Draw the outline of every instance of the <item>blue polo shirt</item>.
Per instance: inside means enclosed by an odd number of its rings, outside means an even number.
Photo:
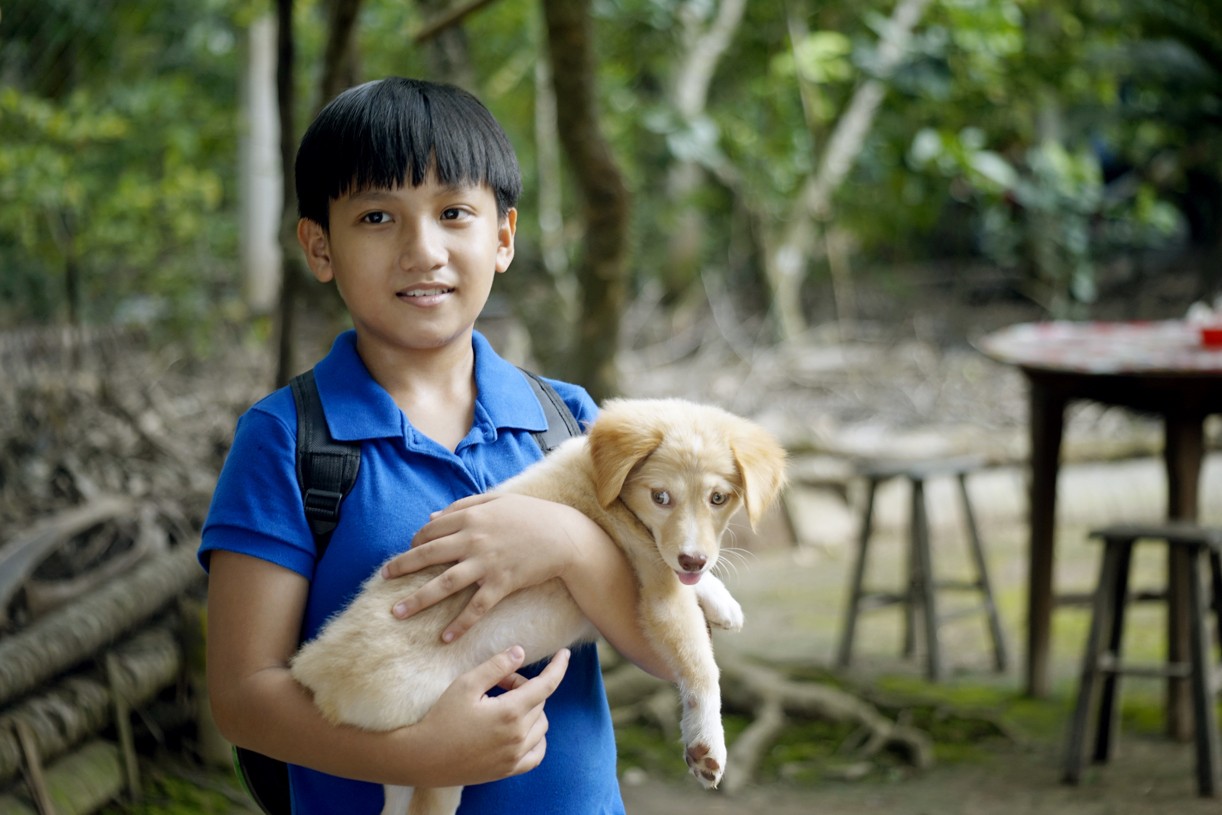
[[[303,624],[303,641],[314,637],[328,618],[349,602],[365,579],[390,556],[408,549],[414,533],[427,522],[430,513],[464,497],[488,490],[542,457],[531,433],[546,429],[546,417],[528,381],[517,368],[499,357],[480,334],[474,334],[475,376],[478,393],[471,430],[453,452],[416,430],[389,395],[371,376],[357,353],[354,331],[342,333],[314,372],[331,436],[361,443],[361,468],[324,558],[316,564],[314,539],[307,524],[295,470],[296,416],[291,390],[283,388],[262,399],[241,417],[205,522],[199,556],[206,569],[210,551],[220,549],[261,558],[297,572],[312,581]],[[460,814],[599,815],[624,812],[618,789],[614,737],[595,646],[576,647],[566,677],[545,706],[549,722],[547,753],[541,765],[526,774],[464,790]],[[383,805],[382,786],[339,778],[300,767],[290,766],[295,814],[378,813]],[[594,419],[596,407],[583,388],[549,380],[582,424]],[[522,671],[534,676],[539,665]]]

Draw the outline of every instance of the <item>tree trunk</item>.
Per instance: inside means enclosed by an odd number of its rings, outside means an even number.
[[[620,318],[627,299],[627,272],[630,197],[609,145],[601,130],[597,110],[597,91],[588,2],[565,0],[543,0],[560,139],[582,199],[582,212],[585,232],[576,269],[581,287],[581,311],[575,355],[574,375],[598,401],[618,393],[618,379],[614,364],[618,347]]]
[[[144,562],[123,579],[116,579],[89,595],[36,621],[24,629],[0,641],[0,705],[4,705],[60,672],[78,664],[146,620],[195,582],[204,578],[193,545],[181,545],[162,555]]]
[[[470,90],[475,91],[475,75],[471,64],[467,36],[461,24],[467,16],[487,4],[490,0],[478,0],[456,7],[446,0],[419,0],[418,5],[427,21],[415,35],[412,40],[422,47],[428,76],[443,78],[448,82]]]
[[[784,229],[765,243],[765,273],[771,292],[781,339],[788,340],[800,335],[806,328],[800,300],[801,285],[810,259],[818,250],[820,225],[830,218],[832,198],[843,182],[860,154],[886,90],[884,81],[896,67],[906,52],[913,31],[931,0],[899,0],[885,29],[886,35],[879,48],[877,74],[857,87],[848,105],[837,121],[814,173],[807,178],[787,217],[783,219]]]
[[[320,107],[346,89],[356,84],[360,73],[358,55],[355,47],[356,21],[363,0],[329,0],[328,7],[327,39],[324,57],[324,67],[321,82]]]
[[[305,279],[304,263],[296,240],[295,189],[294,164],[296,147],[294,69],[293,0],[277,0],[277,58],[276,79],[280,134],[280,157],[283,181],[281,221],[279,236],[282,258],[281,290],[278,314],[278,359],[274,386],[283,387],[298,370],[294,337],[295,319],[299,291]]]
[[[684,48],[669,87],[670,104],[678,114],[682,127],[693,131],[706,110],[709,91],[716,66],[730,44],[741,22],[746,6],[746,0],[723,0],[717,7],[715,15],[707,23],[701,18],[699,8],[705,4],[688,1],[680,9],[681,38]],[[668,242],[666,262],[661,273],[665,289],[664,302],[678,302],[697,277],[704,261],[703,252],[706,226],[703,211],[688,202],[705,182],[705,171],[697,161],[685,158],[668,169],[666,185],[668,200],[679,207],[679,214]]]

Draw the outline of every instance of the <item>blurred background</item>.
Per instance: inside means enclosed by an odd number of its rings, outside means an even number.
[[[202,575],[190,556],[237,414],[317,359],[346,321],[333,291],[309,279],[292,236],[296,201],[283,181],[301,133],[321,105],[346,86],[392,74],[454,82],[474,92],[502,123],[517,148],[525,179],[512,272],[501,277],[481,325],[507,357],[607,395],[679,395],[716,402],[770,424],[796,455],[972,446],[1014,463],[1024,455],[1026,404],[1019,372],[981,356],[974,344],[986,332],[1025,320],[1171,319],[1222,294],[1222,4],[1209,0],[281,0],[0,0],[0,374],[0,522],[0,801],[0,809],[31,806],[29,772],[86,744],[114,717],[72,682],[130,687],[138,735],[103,738],[117,767],[128,743],[179,757],[218,754],[191,725],[205,695],[197,677]],[[1158,425],[1088,404],[1071,411],[1068,455],[1100,460],[1158,455]],[[843,503],[795,513],[757,546],[823,558],[852,536],[852,514]],[[75,645],[44,647],[37,625],[94,631]],[[114,596],[63,621],[70,599],[109,589]],[[220,783],[194,774],[192,758],[177,773],[203,789]]]
[[[292,285],[301,268],[279,250],[281,133],[290,152],[311,115],[339,88],[392,73],[453,81],[474,91],[504,124],[520,153],[526,178],[514,276],[506,276],[506,305],[545,342],[546,367],[581,374],[604,394],[620,386],[599,373],[599,356],[614,353],[628,305],[648,299],[659,335],[715,300],[765,342],[794,338],[812,326],[877,318],[867,291],[912,298],[934,287],[977,302],[1013,300],[1044,316],[1089,318],[1103,301],[1123,300],[1129,317],[1181,312],[1188,301],[1215,294],[1222,241],[1222,135],[1219,118],[1222,11],[1206,0],[932,0],[830,2],[713,0],[596,0],[586,3],[348,0],[281,2],[8,0],[0,18],[0,323],[9,331],[43,326],[138,327],[207,344],[218,328],[276,321],[284,268]],[[600,350],[578,341],[589,324],[601,329]],[[291,21],[290,37],[277,37],[277,17]],[[1155,280],[1173,291],[1143,296]],[[277,82],[292,95],[278,106]]]

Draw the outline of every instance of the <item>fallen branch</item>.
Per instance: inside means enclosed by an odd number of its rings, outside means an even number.
[[[18,775],[23,764],[22,747],[16,734],[16,722],[24,723],[40,761],[47,762],[63,754],[87,738],[101,731],[114,719],[113,691],[117,691],[131,708],[142,705],[178,678],[183,662],[182,650],[173,632],[162,627],[144,630],[114,650],[114,663],[121,679],[120,687],[111,689],[104,670],[98,669],[63,679],[48,691],[28,699],[0,714],[0,784]]]
[[[786,721],[784,715],[856,725],[863,736],[855,752],[864,757],[870,757],[884,750],[896,751],[915,768],[926,769],[934,763],[932,740],[924,731],[887,719],[874,705],[859,697],[822,682],[792,680],[773,668],[749,662],[743,657],[722,657],[722,687],[725,704],[754,712],[754,723],[730,747],[729,765],[723,785],[727,792],[732,792],[751,782],[755,770],[781,732]]]
[[[82,506],[59,512],[41,521],[30,529],[19,533],[0,548],[0,626],[8,621],[7,610],[12,598],[42,561],[66,541],[100,524],[131,512],[134,503],[130,498],[113,495],[103,495],[95,498]]]
[[[739,710],[751,716],[750,725],[729,744],[728,764],[720,788],[725,793],[733,793],[753,782],[764,758],[793,719],[819,720],[854,725],[854,743],[843,745],[865,759],[885,750],[893,751],[914,767],[924,770],[934,764],[932,738],[922,730],[891,719],[869,701],[821,681],[792,679],[773,668],[756,663],[718,642],[723,710]],[[667,736],[678,731],[679,699],[673,687],[627,663],[618,664],[610,656],[604,682],[616,727],[639,721],[659,726]]]

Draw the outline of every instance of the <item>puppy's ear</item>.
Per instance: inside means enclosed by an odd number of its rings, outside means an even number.
[[[610,506],[619,496],[632,469],[654,451],[662,441],[661,434],[640,411],[632,410],[630,403],[612,401],[607,403],[589,431],[589,449],[592,462],[597,498],[602,507]]]
[[[731,435],[730,444],[744,484],[743,498],[750,525],[755,528],[759,520],[779,495],[786,481],[786,452],[770,433],[753,423],[744,421],[739,431]]]

